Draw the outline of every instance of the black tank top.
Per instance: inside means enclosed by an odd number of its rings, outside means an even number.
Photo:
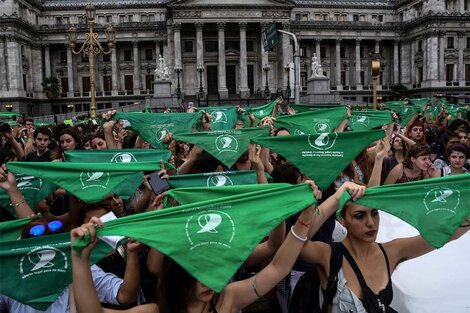
[[[379,292],[377,296],[385,303],[389,304],[390,305],[393,299],[393,291],[391,279],[390,267],[388,257],[382,245],[383,244],[378,243],[379,246],[383,254],[386,261],[387,268],[389,281],[385,288],[380,291]]]

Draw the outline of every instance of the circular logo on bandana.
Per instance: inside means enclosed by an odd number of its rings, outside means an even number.
[[[185,229],[187,238],[191,246],[190,250],[200,247],[210,245],[219,245],[230,248],[235,235],[235,225],[230,215],[225,212],[217,210],[210,209],[208,210],[204,210],[195,214],[188,218]]]
[[[331,132],[331,128],[328,123],[322,122],[318,122],[314,125],[314,129],[317,134],[322,133]]]
[[[352,117],[352,123],[355,124],[361,124],[365,126],[368,126],[369,124],[369,117],[364,115],[356,115]]]
[[[111,162],[118,163],[126,163],[137,162],[136,158],[135,157],[132,153],[126,152],[119,152],[121,153],[117,153],[111,158]]]
[[[18,176],[17,179],[17,185],[18,189],[22,191],[25,190],[34,190],[39,191],[42,187],[42,180],[33,176]]]
[[[164,138],[169,132],[169,130],[167,129],[161,129],[157,131],[156,136],[156,140],[159,142],[161,142]]]
[[[109,182],[110,178],[110,176],[108,172],[93,171],[90,171],[86,172],[82,172],[80,175],[80,180],[82,185],[82,189],[84,189],[92,187],[98,187],[103,188],[105,189]]]
[[[66,273],[68,266],[68,260],[66,254],[62,251],[58,249],[51,247],[39,247],[32,250],[21,258],[19,266],[21,275],[23,279],[32,275],[47,274],[45,273],[59,272]]]
[[[209,187],[213,187],[213,186],[217,187],[224,186],[233,186],[233,181],[227,176],[223,174],[215,174],[217,175],[212,175],[208,177],[207,182],[207,186]]]
[[[303,130],[295,129],[294,134],[295,135],[305,135],[305,132],[301,131]]]
[[[238,142],[236,138],[230,135],[221,135],[217,137],[215,141],[215,145],[219,153],[224,152],[236,152],[238,149]]]
[[[452,189],[445,187],[437,187],[439,188],[434,188],[427,192],[424,198],[424,204],[427,211],[426,216],[432,213],[441,212],[447,212],[453,214],[455,214],[460,203],[460,191]]]
[[[226,114],[222,111],[214,111],[211,113],[212,119],[212,123],[227,123],[227,118]]]
[[[331,149],[335,144],[338,135],[335,131],[331,133],[322,133],[318,135],[309,135],[308,138],[308,142],[310,146],[318,150],[322,150],[323,151]]]

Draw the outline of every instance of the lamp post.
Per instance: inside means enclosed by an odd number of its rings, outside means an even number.
[[[96,107],[95,98],[96,94],[95,81],[94,55],[99,53],[110,54],[113,48],[115,37],[115,30],[110,26],[108,26],[105,31],[108,42],[108,50],[105,50],[101,45],[98,39],[98,33],[94,32],[94,21],[96,13],[96,9],[91,3],[85,6],[86,15],[87,14],[89,30],[85,35],[86,36],[85,41],[82,45],[79,50],[75,50],[76,41],[78,36],[76,28],[72,26],[68,31],[69,37],[69,46],[74,54],[78,54],[83,53],[88,55],[89,60],[90,82],[91,108],[91,118],[96,117]]]
[[[376,53],[372,55],[371,60],[371,73],[373,81],[373,109],[376,110],[377,108],[377,80],[380,73],[380,54]]]
[[[290,70],[291,68],[289,62],[284,68],[287,74],[287,86],[286,91],[288,104],[290,101],[291,90],[290,85]]]
[[[180,79],[180,74],[182,71],[182,70],[181,66],[177,65],[174,68],[174,70],[177,75],[177,88],[176,93],[178,101],[181,97]]]
[[[270,66],[269,64],[265,64],[263,67],[263,71],[265,71],[266,84],[265,87],[265,97],[268,98],[270,97],[270,92],[268,80],[268,73],[270,70]]]
[[[197,66],[197,71],[199,74],[199,90],[198,97],[199,101],[204,98],[204,93],[202,77],[204,70],[205,70],[203,65],[201,64]],[[200,106],[200,103],[199,104]]]
[[[74,109],[74,105],[72,104],[68,104],[67,107],[67,109],[69,113],[73,111]]]
[[[9,112],[11,112],[13,109],[13,105],[9,103],[7,104],[5,104],[5,109]]]

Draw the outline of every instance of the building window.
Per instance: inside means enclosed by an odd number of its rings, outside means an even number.
[[[422,46],[423,44],[422,40],[419,40],[418,43],[418,52],[421,52],[422,50]]]
[[[365,80],[365,73],[366,72],[362,71],[360,73],[360,80],[361,81],[357,82],[357,86],[358,85],[364,84],[363,83]]]
[[[322,59],[326,57],[326,48],[324,47],[320,47],[320,58]]]
[[[128,18],[128,22],[133,22],[133,15],[129,15],[127,16]]]
[[[447,37],[447,48],[449,49],[453,49],[454,47],[454,37]]]
[[[130,49],[125,49],[124,52],[124,61],[131,61],[132,59],[132,53]]]
[[[416,11],[418,16],[422,16],[423,10],[423,5],[424,4],[421,3],[417,4],[415,8],[416,8]]]
[[[62,64],[66,64],[67,62],[67,52],[65,51],[61,51],[60,54],[60,61]]]
[[[446,64],[446,81],[453,81],[454,79],[454,64]]]
[[[109,93],[112,89],[112,76],[103,76],[103,89],[104,91]]]
[[[133,75],[125,75],[124,78],[124,84],[125,90],[129,92],[129,91],[133,91]]]
[[[150,61],[148,60],[153,60],[153,50],[151,49],[145,49],[145,60]]]
[[[470,64],[465,64],[465,80],[466,82],[470,82]]]
[[[216,41],[205,41],[205,52],[209,53],[212,52],[218,52],[218,42]],[[247,45],[247,49],[248,51],[248,47]]]
[[[108,54],[104,54],[103,52],[103,62],[109,62],[110,60],[111,53],[110,55],[110,53]]]
[[[146,82],[146,89],[149,90],[153,90],[154,88],[154,83],[153,85],[154,79],[154,75],[147,75],[145,76]]]
[[[470,49],[470,37],[467,37],[466,40],[466,48],[469,49]]]
[[[83,52],[82,51],[81,57],[81,61],[84,62],[88,62],[89,60],[88,54],[87,54]]]
[[[345,48],[346,47],[340,47],[340,58],[344,58],[346,57]]]
[[[254,52],[254,41],[252,40],[247,40],[246,42],[246,46],[247,52]]]
[[[305,57],[306,55],[306,47],[302,47],[301,45],[299,52],[300,53],[300,57]]]
[[[119,23],[125,23],[126,21],[126,16],[124,15],[119,15]]]
[[[144,14],[142,14],[141,17],[141,22],[148,22],[149,20],[148,15]]]
[[[301,14],[295,14],[295,21],[300,21],[301,19]]]
[[[322,14],[315,14],[314,17],[315,21],[323,21],[324,19],[324,15]]]
[[[361,22],[365,22],[366,20],[366,15],[362,14],[359,16],[359,21]]]
[[[65,95],[66,95],[69,90],[68,89],[68,78],[66,77],[62,77],[61,80],[61,93]]]
[[[86,17],[84,16],[79,16],[78,19],[78,24],[86,24]]]
[[[106,23],[112,23],[112,15],[106,15]]]
[[[194,52],[193,41],[191,40],[184,40],[184,52],[187,53],[192,53]]]
[[[353,21],[357,21],[355,22],[359,21],[359,15],[358,14],[354,14],[353,17]]]
[[[87,93],[90,92],[91,88],[90,87],[90,77],[88,76],[83,76],[82,79],[82,91],[83,93]]]
[[[240,51],[240,42],[237,40],[230,40],[225,42],[226,50],[233,50]]]
[[[62,23],[62,17],[57,17],[55,18],[56,22],[56,25],[61,25]]]
[[[154,22],[155,20],[155,14],[149,14],[148,17],[149,22]]]
[[[341,85],[345,86],[347,85],[346,82],[346,71],[341,71]]]

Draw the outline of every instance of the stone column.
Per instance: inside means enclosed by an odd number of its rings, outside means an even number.
[[[360,44],[361,40],[360,39],[356,39],[355,44],[355,70],[355,83],[357,90],[362,90],[362,86],[364,82],[361,82],[361,67],[360,48]]]
[[[225,23],[217,23],[218,29],[218,61],[219,87],[219,94],[221,98],[228,98],[228,90],[226,86],[226,73],[225,50]]]
[[[410,41],[410,46],[411,50],[410,57],[410,64],[411,84],[414,85],[416,84],[416,68],[415,64],[416,46],[416,42],[414,38],[413,37]]]
[[[316,45],[315,52],[318,59],[318,62],[321,63],[321,48],[320,50],[321,46],[320,47],[321,43],[321,39],[316,39]]]
[[[427,41],[427,79],[429,82],[429,86],[436,86],[438,79],[438,35],[437,31],[434,31],[429,34]]]
[[[465,86],[464,75],[465,68],[464,67],[464,56],[465,40],[465,36],[464,38],[465,33],[464,31],[460,31],[459,33],[458,31],[458,60],[457,75],[457,79],[459,83],[459,86]]]
[[[49,45],[44,45],[44,49],[45,71],[45,77],[47,78],[51,76],[51,71],[50,54],[50,49]]]
[[[376,53],[380,53],[380,39],[376,39],[375,42],[374,52]]]
[[[439,79],[441,86],[445,86],[446,84],[445,69],[445,57],[444,59],[445,53],[445,33],[446,32],[443,31],[439,32],[439,66],[438,64],[439,70]]]
[[[261,92],[261,97],[264,97],[263,91],[264,89],[266,78],[266,73],[263,69],[264,65],[269,63],[269,57],[268,52],[264,50],[263,43],[262,39],[261,41],[260,39],[261,49],[261,63],[258,69],[261,74],[262,75],[258,75],[262,78],[261,79],[259,83],[259,88],[258,88]],[[268,25],[268,23],[261,23],[261,32],[265,31]]]
[[[342,90],[341,79],[341,60],[340,53],[341,43],[341,39],[336,39],[336,51],[335,55],[336,61],[336,67],[335,65],[336,73],[335,78],[337,90]]]
[[[393,82],[395,85],[399,83],[399,67],[400,69],[399,62],[399,48],[398,43],[399,45],[399,40],[394,40],[394,52],[393,61],[394,59],[393,66],[394,64],[393,73]]]
[[[202,85],[205,90],[205,74],[203,73],[201,78],[197,71],[197,67],[200,66],[204,66],[204,58],[203,31],[203,23],[197,23],[195,24],[196,28],[196,70],[195,74],[198,79],[198,85],[196,89],[196,95],[198,91],[199,93],[199,87],[202,80]]]
[[[73,59],[73,54],[71,48],[66,45],[67,61],[67,70],[68,86],[68,90],[67,97],[74,97],[74,83],[73,85],[74,79],[74,69],[73,62],[72,57]]]
[[[181,23],[174,23],[173,26],[174,51],[174,61],[173,68],[177,66],[179,66],[183,69],[181,49]],[[184,74],[180,73],[180,88],[183,93],[184,87],[184,80],[182,79],[183,75]],[[174,90],[176,90],[177,86],[176,82],[177,80],[176,74],[175,72],[174,81]]]
[[[32,49],[32,57],[31,61],[32,65],[32,88],[33,92],[37,93],[42,94],[42,87],[41,83],[43,82],[43,67],[42,58],[41,47],[39,46],[33,46]]]
[[[292,48],[290,42],[291,37],[290,36],[286,34],[282,34],[281,36],[282,40],[282,65],[283,63],[282,70],[284,66],[284,64],[285,64],[293,62]],[[282,81],[282,86],[284,90],[287,88],[287,76],[285,75],[281,75],[282,78],[281,83]],[[290,31],[290,24],[288,23],[283,23],[282,25],[282,29],[286,31]],[[272,67],[270,73],[271,71],[274,78],[274,67]],[[276,86],[272,86],[270,83],[270,88],[271,90],[275,89]],[[295,75],[296,75],[300,78],[300,74],[296,72],[296,68],[295,71]],[[299,90],[302,90],[302,86],[301,85]],[[299,86],[300,82],[299,80]]]
[[[423,56],[423,63],[422,61],[423,67],[423,81],[426,81],[427,79],[428,60],[428,38],[427,34],[423,34]]]
[[[140,94],[141,84],[141,79],[140,74],[141,76],[140,61],[140,57],[139,52],[138,41],[134,39],[133,44],[133,50],[134,80],[134,94]]]
[[[407,39],[404,40],[406,41],[402,41],[401,48],[400,69],[400,73],[401,75],[399,83],[405,84],[407,83],[411,83],[411,74],[412,70],[411,63],[411,41]]]
[[[7,58],[8,56],[7,63],[8,76],[7,78],[9,86],[10,91],[17,91],[21,88],[20,79],[21,81],[20,72],[21,63],[18,41],[17,43],[16,38],[7,38]]]
[[[27,86],[26,91],[30,92],[33,91],[33,86],[34,82],[33,75],[33,64],[32,49],[31,45],[30,45],[26,47],[26,55],[29,68],[28,69],[27,77],[26,82],[27,80]]]
[[[165,62],[166,60],[166,59],[164,55],[160,53],[160,48],[161,40],[155,40],[155,60],[157,63],[159,56],[159,55],[163,55],[161,56],[165,58]]]
[[[116,42],[113,49],[112,50],[111,55],[112,79],[111,77],[112,83],[112,87],[111,94],[114,96],[118,96],[119,86],[118,63],[117,59],[118,49]]]
[[[242,99],[250,97],[250,91],[248,87],[247,68],[247,58],[246,35],[246,31],[247,23],[241,22],[243,23],[239,23],[240,33],[240,70],[239,68],[240,74],[240,95]]]
[[[5,47],[3,39],[0,38],[0,53],[5,57],[1,58],[0,59],[0,90],[5,91],[7,90],[7,76],[6,78],[7,73],[6,66],[6,62],[5,58],[6,54]]]
[[[465,12],[465,0],[460,0],[459,3],[459,13],[464,14]]]

